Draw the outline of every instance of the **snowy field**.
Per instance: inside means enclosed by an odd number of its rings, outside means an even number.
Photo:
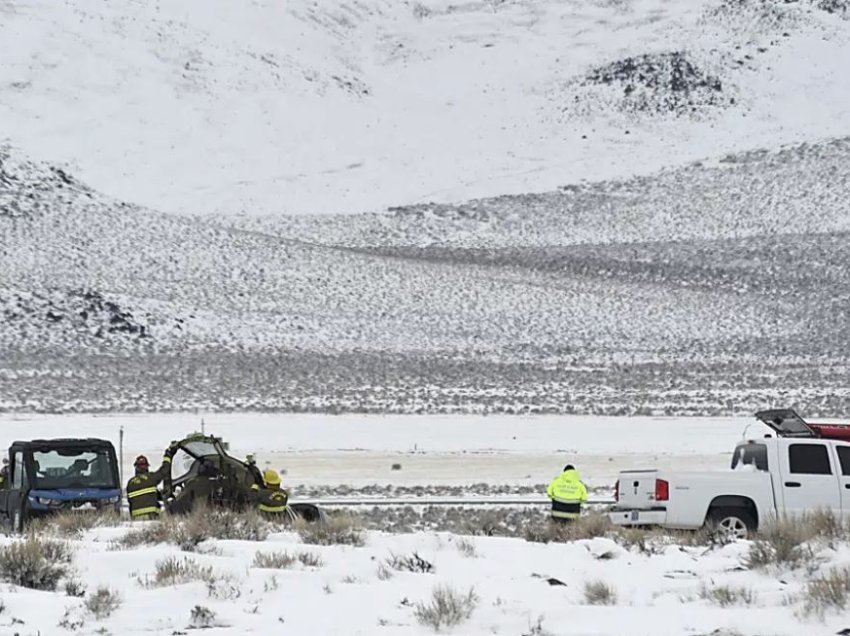
[[[750,543],[722,546],[665,544],[661,538],[644,544],[600,537],[546,545],[515,537],[462,536],[445,532],[385,533],[371,524],[362,545],[313,545],[297,531],[278,528],[262,540],[208,539],[184,550],[170,543],[118,548],[115,543],[133,530],[126,525],[97,528],[70,537],[71,568],[52,593],[5,584],[1,591],[0,634],[192,634],[197,629],[209,634],[425,635],[434,631],[417,619],[417,605],[429,603],[434,586],[448,585],[462,594],[474,589],[470,618],[442,632],[468,636],[827,636],[848,625],[842,614],[805,615],[802,597],[808,579],[850,564],[850,551],[841,543],[818,543],[805,567],[745,567]],[[240,414],[204,416],[206,429],[230,440],[235,454],[254,451],[275,465],[286,464],[293,480],[357,484],[388,479],[386,460],[400,461],[405,468],[391,477],[409,483],[439,480],[461,484],[490,479],[522,482],[530,476],[548,481],[564,460],[576,461],[592,483],[608,480],[612,470],[653,463],[685,468],[702,463],[722,469],[741,434],[760,435],[766,431],[751,418],[405,417],[327,417]],[[150,416],[0,416],[2,445],[16,438],[92,435],[117,440],[122,425],[129,454],[143,451],[153,455],[171,439],[196,429],[200,418],[193,413]],[[166,558],[190,559],[208,572],[157,582],[157,569]],[[396,571],[387,561],[416,554],[433,566],[429,571]],[[96,616],[92,597],[101,586],[120,598],[116,608]],[[295,562],[260,568],[255,555],[286,551]],[[415,458],[441,466],[433,475],[415,474],[409,468]],[[473,461],[483,456],[492,462],[486,470]],[[68,581],[81,581],[87,595],[74,588]],[[0,543],[5,547],[18,540],[7,536]],[[504,473],[488,472],[503,463]],[[533,512],[543,524],[545,511]]]
[[[206,540],[193,555],[169,545],[111,551],[109,543],[130,531],[126,528],[89,531],[82,540],[73,541],[74,567],[90,593],[104,585],[121,596],[121,604],[110,616],[98,619],[83,609],[84,600],[57,593],[4,586],[0,634],[147,634],[159,636],[199,633],[234,636],[243,634],[394,635],[422,636],[434,632],[415,619],[415,604],[429,601],[434,586],[447,584],[464,593],[472,587],[479,600],[467,623],[442,631],[467,636],[546,636],[828,636],[848,625],[845,617],[830,615],[823,624],[814,618],[796,618],[793,597],[802,588],[800,573],[786,573],[781,579],[769,572],[743,570],[740,565],[748,547],[741,543],[712,550],[672,546],[650,555],[623,548],[607,538],[563,544],[537,544],[518,539],[471,537],[461,551],[458,537],[433,532],[401,536],[370,532],[363,547],[302,545],[296,533],[279,531],[263,541]],[[199,581],[146,589],[140,581],[153,577],[158,560],[187,557],[213,570],[219,581],[211,586]],[[270,569],[251,567],[256,552],[318,555],[323,565]],[[434,566],[433,573],[395,572],[385,581],[377,574],[382,563],[393,555],[408,556],[415,552]],[[701,596],[703,590],[732,585],[752,592],[748,603],[723,607]],[[585,583],[606,582],[616,596],[611,605],[592,605],[585,597]],[[200,605],[213,615],[209,629],[194,631],[204,623],[192,619],[192,610]],[[850,563],[849,553],[827,553],[835,565]],[[548,585],[550,576],[566,585]]]
[[[203,419],[206,432],[224,438],[237,458],[254,452],[260,465],[286,470],[285,480],[290,484],[364,487],[370,485],[470,485],[478,483],[531,485],[549,482],[568,461],[577,465],[590,486],[610,489],[620,469],[657,466],[682,468],[701,466],[721,469],[727,467],[735,444],[744,434],[759,437],[770,430],[752,418],[624,418],[581,416],[383,416],[268,414],[161,414],[135,415],[0,415],[0,445],[16,439],[70,436],[106,438],[119,447],[119,430],[124,429],[124,470],[128,475],[135,455],[145,453],[154,464],[171,441],[198,430]],[[403,464],[400,471],[390,470],[394,462]]]

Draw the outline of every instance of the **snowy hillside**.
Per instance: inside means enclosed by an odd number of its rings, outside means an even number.
[[[452,203],[471,198],[551,190],[566,184],[650,173],[663,167],[754,148],[850,134],[850,79],[845,69],[850,30],[846,0],[689,0],[600,0],[352,1],[263,0],[235,5],[227,0],[85,3],[68,0],[4,1],[0,9],[0,137],[36,157],[59,163],[97,190],[118,199],[168,212],[208,214],[351,213],[430,201]]]
[[[674,183],[694,197],[739,200],[741,172],[776,173],[772,154],[727,161],[725,168],[692,167],[643,182],[623,198],[634,219],[636,242],[612,242],[611,224],[591,206],[574,216],[578,246],[553,232],[552,244],[541,248],[539,239],[556,226],[547,203],[603,196],[591,188],[586,192],[500,199],[492,219],[479,203],[449,209],[448,223],[485,222],[480,247],[454,246],[419,247],[415,231],[406,247],[397,240],[353,239],[351,247],[305,240],[304,218],[290,232],[242,229],[202,220],[174,217],[120,203],[98,194],[62,171],[3,150],[0,178],[0,279],[2,370],[0,381],[5,409],[274,408],[301,410],[456,410],[632,413],[650,410],[673,413],[749,412],[779,398],[809,412],[837,410],[845,405],[848,271],[846,142],[836,142],[790,151],[779,178],[765,178],[759,195],[788,203],[788,223],[775,228],[768,210],[728,229],[730,208],[720,204],[695,211],[691,238],[647,242],[647,233],[665,222],[654,201]],[[374,217],[349,217],[353,237],[371,237]],[[428,235],[441,216],[429,214],[415,230]],[[509,236],[508,248],[491,250],[488,237]],[[673,224],[679,212],[674,194],[666,216]],[[408,232],[415,209],[399,216]],[[521,212],[520,227],[506,211]],[[794,195],[791,184],[813,195]]]
[[[850,76],[842,69],[850,51],[850,12],[842,0],[721,0],[680,4],[658,0],[558,2],[294,3],[253,2],[237,9],[227,2],[111,3],[5,1],[0,11],[0,410],[184,409],[402,412],[745,413],[779,401],[811,414],[847,410],[850,189]]]

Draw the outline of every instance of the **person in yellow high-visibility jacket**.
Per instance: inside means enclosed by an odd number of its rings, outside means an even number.
[[[587,501],[587,490],[585,485],[581,480],[578,472],[573,465],[567,464],[561,474],[552,481],[547,490],[547,494],[552,502],[551,515],[553,520],[561,522],[569,522],[579,518],[581,510],[581,505]]]
[[[258,510],[262,516],[275,519],[281,519],[286,516],[288,509],[287,505],[289,492],[281,487],[281,479],[279,473],[271,469],[267,469],[263,476],[266,486],[254,494]]]

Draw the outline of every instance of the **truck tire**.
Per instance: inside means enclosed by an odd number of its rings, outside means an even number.
[[[757,528],[754,516],[744,507],[724,507],[711,509],[706,520],[706,526],[719,538],[725,541],[740,540],[750,538]]]

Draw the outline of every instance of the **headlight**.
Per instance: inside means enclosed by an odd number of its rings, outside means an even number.
[[[62,504],[60,500],[44,497],[38,497],[36,500],[39,504],[47,506],[58,506]]]
[[[119,502],[120,500],[120,496],[114,496],[106,499],[105,502],[108,504],[115,504]]]

